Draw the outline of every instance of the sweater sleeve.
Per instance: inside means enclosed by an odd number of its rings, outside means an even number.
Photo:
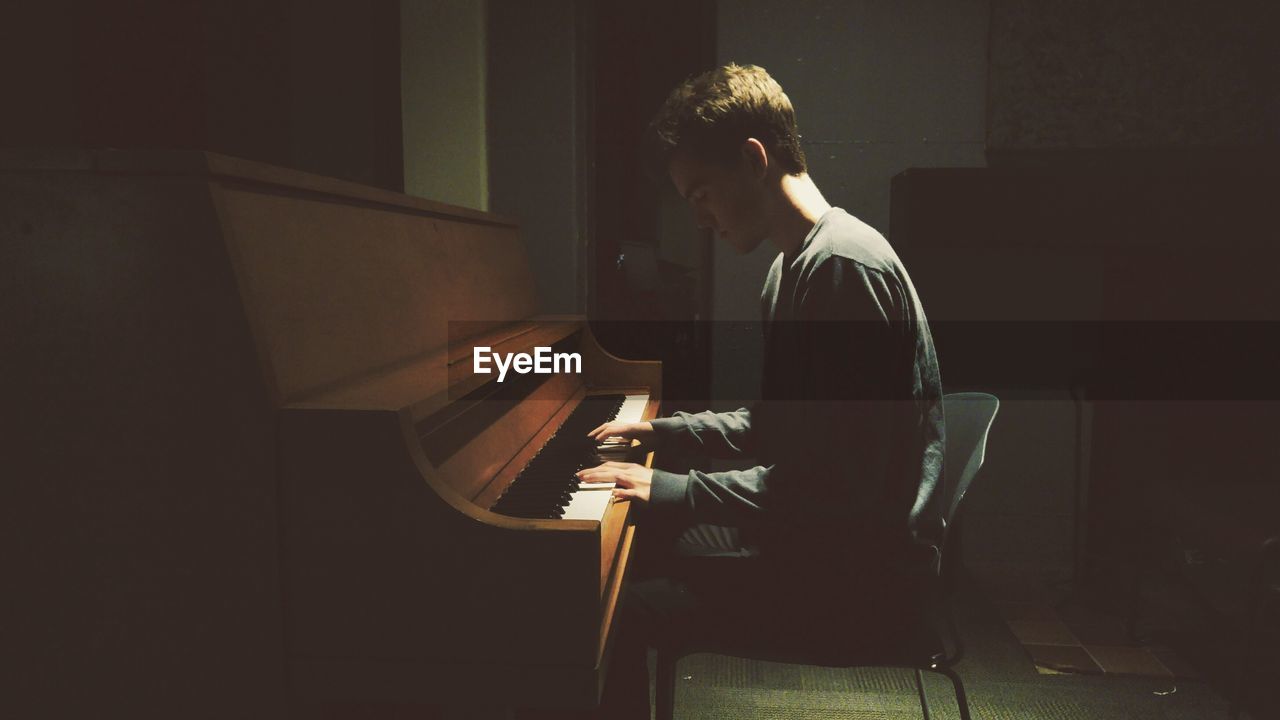
[[[880,273],[831,257],[816,270],[797,308],[799,317],[787,327],[776,328],[797,351],[780,371],[794,375],[790,394],[735,413],[679,414],[653,424],[661,442],[719,457],[760,452],[770,465],[741,470],[709,473],[693,470],[685,474],[654,471],[649,504],[657,511],[682,513],[691,521],[750,528],[803,528],[802,532],[843,525],[859,515],[859,509],[879,505],[879,489],[862,484],[865,479],[882,475],[883,438],[880,413],[866,402],[885,389],[884,354],[892,344],[887,336],[896,298]]]
[[[649,503],[656,511],[677,513],[698,522],[746,528],[759,526],[764,504],[770,467],[756,467],[748,469],[710,473],[693,470],[684,475],[654,469]]]
[[[770,468],[755,467],[751,469],[710,473],[692,470],[685,474],[654,469],[650,497],[650,507],[660,512],[678,514],[702,522],[748,528],[756,524],[763,507],[763,500]],[[660,447],[713,457],[728,458],[752,452],[754,434],[752,430],[752,411],[744,408],[733,412],[717,413],[708,411],[694,414],[678,412],[672,417],[652,421]]]
[[[669,418],[651,420],[659,446],[689,453],[693,453],[718,458],[729,458],[751,453],[752,440],[751,411],[744,408],[733,412],[717,413],[708,411],[694,414],[678,412]]]

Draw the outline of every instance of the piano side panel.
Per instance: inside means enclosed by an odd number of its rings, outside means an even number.
[[[627,527],[613,560],[618,572],[613,574],[602,600],[603,608],[597,650],[598,663],[591,665],[519,664],[490,661],[481,665],[444,660],[375,660],[353,661],[345,658],[323,657],[294,657],[290,664],[291,685],[301,697],[331,701],[366,701],[372,698],[385,702],[442,704],[458,704],[475,709],[481,697],[485,706],[593,709],[599,702],[608,668],[607,646],[612,631],[611,627],[634,534],[634,527]]]
[[[410,207],[368,203],[355,198],[224,179],[211,184],[257,342],[281,403],[299,399],[335,384],[402,364],[446,347],[449,320],[508,322],[536,313],[533,284],[517,226],[465,217],[438,217]]]
[[[374,662],[445,662],[482,665],[521,664],[595,667],[598,652],[601,608],[597,569],[601,544],[599,527],[591,523],[511,522],[507,528],[483,519],[488,513],[462,513],[430,486],[432,470],[415,446],[412,426],[405,427],[407,413],[285,410],[281,422],[283,555],[289,654],[294,660],[339,659]]]

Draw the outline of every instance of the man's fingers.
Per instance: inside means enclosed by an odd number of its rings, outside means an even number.
[[[612,469],[607,470],[593,471],[583,471],[578,474],[578,477],[581,482],[592,483],[609,483],[611,482],[620,487],[633,487],[634,481],[624,474]]]
[[[583,478],[590,474],[598,473],[606,471],[608,469],[603,465],[590,468],[586,468],[575,473],[579,478]]]
[[[617,500],[635,500],[646,504],[650,500],[648,491],[644,489],[616,488],[612,492],[613,498]]]
[[[613,461],[607,461],[595,467],[584,469],[577,472],[576,475],[581,478],[593,474],[600,473],[612,475],[617,474],[623,474],[637,466],[633,463],[628,463]]]
[[[586,434],[598,441],[603,441],[609,438],[614,437],[625,439],[629,439],[634,436],[635,432],[633,425],[628,423],[614,422],[610,422],[601,425]]]
[[[606,461],[597,466],[581,470],[576,473],[580,476],[586,473],[599,472],[609,472],[619,470],[627,467],[629,463],[621,463],[613,461]]]

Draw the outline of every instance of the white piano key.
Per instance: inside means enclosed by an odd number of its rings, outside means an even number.
[[[571,500],[566,509],[562,519],[577,520],[593,520],[598,521],[602,520],[612,501],[612,492],[592,491],[577,491],[572,493]]]
[[[641,419],[649,398],[647,394],[637,394],[633,395],[627,395],[621,408],[615,418],[615,420],[625,422],[639,422]]]

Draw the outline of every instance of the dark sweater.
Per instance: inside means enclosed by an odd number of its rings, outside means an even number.
[[[655,470],[650,505],[651,512],[684,513],[687,521],[739,527],[759,548],[762,558],[783,562],[894,562],[915,545],[921,519],[941,479],[944,433],[939,370],[924,311],[900,259],[880,233],[837,207],[824,214],[792,258],[779,255],[771,267],[762,294],[764,356],[761,401],[751,408],[729,413],[680,414],[653,422],[659,446],[674,444],[715,457],[753,455],[761,465],[748,470],[681,475]]]

